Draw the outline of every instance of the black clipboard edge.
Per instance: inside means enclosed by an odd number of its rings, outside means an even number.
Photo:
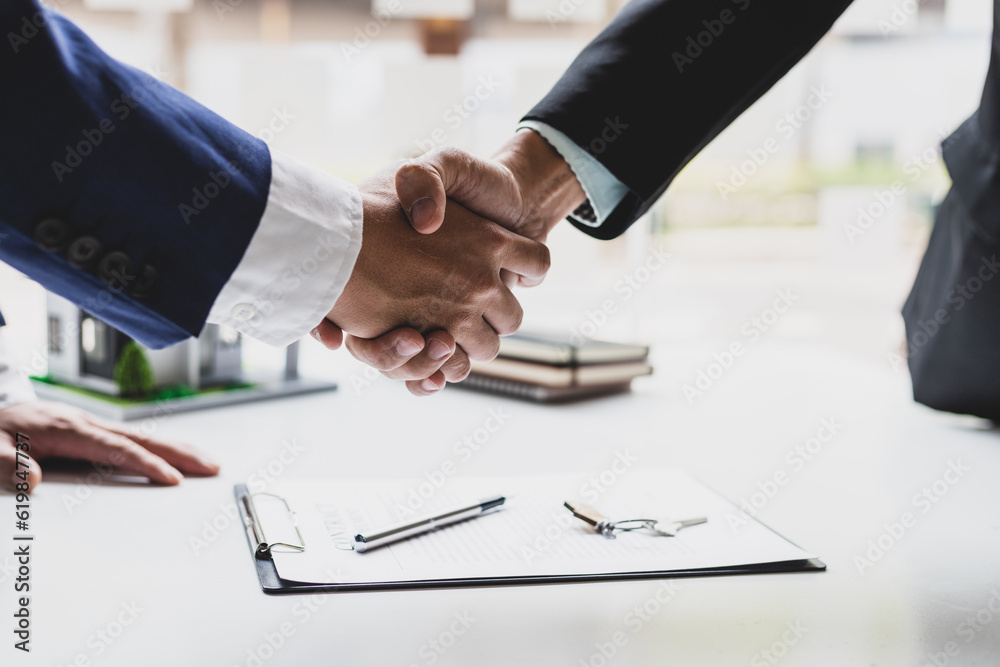
[[[557,575],[493,578],[462,578],[428,581],[370,582],[339,584],[322,584],[291,581],[280,578],[272,558],[258,558],[253,555],[257,545],[253,544],[248,533],[244,530],[251,555],[263,593],[270,595],[285,595],[375,591],[489,587],[519,585],[534,585],[607,581],[622,581],[740,575],[809,572],[818,572],[827,570],[826,564],[820,559],[807,559],[750,565],[670,571],[611,573],[596,575]],[[238,505],[249,492],[245,484],[239,484],[233,487]]]

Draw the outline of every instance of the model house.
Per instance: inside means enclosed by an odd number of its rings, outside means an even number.
[[[54,381],[117,396],[119,389],[114,379],[115,367],[125,346],[132,339],[62,298],[50,293],[47,300],[49,377]],[[193,390],[243,381],[240,334],[231,328],[208,324],[200,336],[162,350],[143,349],[152,371],[155,389],[180,385]]]

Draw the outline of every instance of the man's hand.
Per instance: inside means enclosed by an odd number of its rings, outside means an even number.
[[[458,149],[445,147],[433,150],[418,158],[405,162],[396,172],[395,185],[397,195],[415,230],[427,234],[437,231],[444,222],[449,198],[525,237],[544,243],[551,228],[586,200],[586,195],[567,163],[544,139],[531,130],[516,132],[491,160],[483,160]],[[398,329],[372,341],[348,335],[347,347],[357,359],[383,372],[387,377],[405,380],[410,393],[420,396],[436,393],[448,382],[462,381],[468,373],[468,360],[460,349],[439,371],[425,353],[410,358],[397,352],[402,348],[416,352],[425,349],[425,340],[413,329]],[[330,349],[339,348],[344,334],[332,323],[324,322],[313,335]],[[517,275],[504,271],[501,276],[506,284],[534,285],[540,282],[531,276]],[[449,335],[445,332],[434,332],[445,343]]]
[[[544,243],[550,230],[586,199],[585,193],[565,160],[541,137],[531,130],[516,133],[491,160],[483,160],[458,149],[445,147],[433,150],[418,158],[406,162],[396,171],[395,186],[399,200],[416,230],[427,234],[436,232],[446,220],[447,199],[451,199],[525,237]],[[440,373],[428,377],[425,359],[411,361],[397,356],[388,377],[404,379],[411,392],[417,395],[429,395],[444,387],[444,380],[458,382],[467,375],[468,363],[448,362]],[[376,368],[381,368],[386,350],[392,349],[393,341],[371,340],[349,335],[346,345],[356,358]],[[531,276],[515,275],[505,271],[502,276],[506,284],[535,285],[540,281]],[[410,331],[394,331],[384,337],[401,336],[421,349],[424,341],[413,338]],[[327,328],[319,339],[324,342],[336,340],[338,347],[341,334],[333,328]]]
[[[440,391],[448,381],[456,382],[465,378],[470,370],[469,358],[456,344],[454,338],[447,331],[434,331],[425,338],[418,330],[403,326],[372,340],[350,337],[347,345],[354,356],[391,379],[404,380],[410,392],[417,396],[426,396]],[[325,320],[311,332],[313,337],[330,350],[337,350],[343,343],[343,331],[329,320]],[[364,345],[360,351],[353,346],[360,342]]]
[[[586,195],[568,164],[546,140],[531,130],[523,130],[514,134],[490,160],[483,160],[454,147],[438,148],[405,163],[397,170],[396,179],[397,194],[415,229],[423,233],[434,233],[445,219],[445,201],[449,198],[523,236],[542,242],[554,226],[585,201]]]
[[[366,347],[366,361],[393,375],[395,362],[420,349],[420,356],[408,362],[420,367],[423,377],[436,376],[442,386],[444,377],[463,377],[468,371],[468,357],[479,360],[493,359],[499,348],[498,334],[513,333],[519,326],[523,311],[501,278],[502,269],[538,282],[549,269],[548,248],[474,215],[455,203],[447,204],[448,220],[435,235],[422,235],[413,230],[399,204],[393,184],[395,169],[389,169],[360,184],[364,207],[364,229],[362,247],[349,282],[327,319],[354,336],[369,338],[400,327],[409,327],[407,331],[394,331]],[[333,348],[338,342],[337,330],[326,324],[319,326],[316,336]],[[426,342],[411,335],[437,331]],[[440,376],[437,372],[444,362],[446,369]]]
[[[178,485],[184,475],[213,476],[219,472],[219,465],[192,447],[134,433],[118,424],[100,419],[82,410],[62,404],[36,400],[16,404],[0,410],[0,479],[5,487],[16,481],[15,434],[21,433],[30,437],[29,488],[33,489],[43,478],[37,461],[53,457],[91,461],[148,477],[152,482],[168,485]]]

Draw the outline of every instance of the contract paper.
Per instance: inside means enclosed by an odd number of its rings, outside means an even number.
[[[680,469],[631,470],[610,481],[584,474],[464,477],[437,479],[359,481],[281,480],[267,490],[284,498],[295,512],[306,548],[302,553],[275,548],[271,553],[279,577],[287,582],[337,584],[428,582],[453,580],[581,577],[620,574],[660,573],[800,561],[815,557],[740,511],[737,507]],[[365,553],[351,551],[352,536],[471,504],[500,494],[508,499],[501,509]],[[612,540],[598,533],[563,507],[564,500],[588,503],[611,519],[684,519],[705,516],[707,523],[683,529],[673,538],[640,531],[622,533]],[[297,542],[285,506],[272,496],[257,495],[254,502],[269,541]]]

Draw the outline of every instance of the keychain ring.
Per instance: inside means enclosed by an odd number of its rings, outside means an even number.
[[[626,519],[628,520],[610,521],[603,521],[595,525],[595,530],[610,539],[616,538],[615,531],[626,532],[642,529],[654,529],[658,520],[650,519]]]

